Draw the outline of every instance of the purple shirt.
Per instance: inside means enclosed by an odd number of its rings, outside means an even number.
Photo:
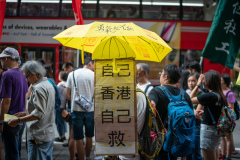
[[[12,114],[12,115],[18,112],[24,111],[25,103],[26,103],[25,100],[26,93],[28,92],[28,85],[25,77],[18,67],[13,69],[11,69],[3,73],[1,80],[0,89],[0,98],[11,98],[11,101],[9,109],[8,114]]]
[[[227,98],[227,102],[230,103],[235,103],[235,94],[232,92],[230,92],[228,91],[231,91],[230,88],[227,92],[224,93],[225,97],[227,93],[228,92],[230,93],[227,95],[229,96],[225,98]]]

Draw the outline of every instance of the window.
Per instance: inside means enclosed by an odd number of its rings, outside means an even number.
[[[22,0],[21,7],[21,11],[20,15],[26,17],[58,17],[59,9],[59,0],[53,0],[46,2],[47,1],[35,0]]]
[[[17,0],[9,2],[7,1],[6,5],[5,16],[17,16]]]

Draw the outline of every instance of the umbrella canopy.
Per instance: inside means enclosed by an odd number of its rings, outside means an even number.
[[[135,60],[143,60],[160,62],[172,49],[168,45],[165,41],[160,38],[157,34],[148,30],[142,28],[138,26],[133,23],[118,23],[98,22],[94,22],[86,25],[75,25],[65,30],[53,38],[61,42],[63,46],[79,49],[93,54],[91,59],[107,59],[130,58],[135,58]]]

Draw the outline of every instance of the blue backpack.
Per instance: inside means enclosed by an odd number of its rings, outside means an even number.
[[[58,87],[55,83],[53,79],[52,81],[51,78],[48,78],[48,80],[52,85],[54,87],[55,93],[55,109],[59,108],[61,104],[61,99],[60,92]]]
[[[195,147],[194,138],[195,140],[195,116],[193,111],[185,100],[184,95],[185,91],[182,89],[180,89],[180,94],[176,96],[172,95],[171,93],[166,87],[162,86],[160,87],[158,86],[163,92],[166,95],[170,102],[168,106],[168,133],[164,136],[166,137],[164,143],[163,149],[169,152],[169,155],[176,157],[185,157],[190,154],[192,154],[192,152]]]

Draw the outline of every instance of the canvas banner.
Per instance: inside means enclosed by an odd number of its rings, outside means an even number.
[[[77,25],[81,25],[84,24],[84,23],[81,11],[82,1],[83,0],[72,0],[72,5],[74,13],[75,19]]]
[[[95,133],[96,155],[114,155],[137,154],[137,125],[136,98],[135,67],[135,63],[134,59],[125,59],[123,60],[116,60],[116,68],[121,70],[119,73],[113,73],[113,67],[112,60],[95,60],[95,98],[94,100],[95,104],[94,116],[95,124]]]
[[[240,0],[229,0],[231,1],[224,0],[220,0],[218,4],[217,10],[215,14],[206,44],[204,49],[202,53],[202,57],[206,58],[213,62],[218,63],[225,66],[226,67],[232,69],[240,46]]]

